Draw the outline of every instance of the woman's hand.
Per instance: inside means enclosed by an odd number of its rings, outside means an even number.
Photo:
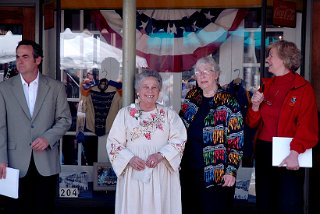
[[[234,176],[230,175],[225,175],[223,176],[224,182],[222,186],[225,187],[231,187],[235,184],[236,178]]]
[[[256,93],[255,91],[251,99],[252,105],[252,110],[254,111],[258,111],[259,109],[260,104],[263,102],[264,98],[264,94],[260,92],[257,89]]]
[[[140,158],[136,156],[134,156],[134,158],[133,156],[129,162],[129,165],[134,169],[140,171],[145,169],[145,165],[146,165],[145,161]]]
[[[146,165],[150,168],[154,168],[165,158],[161,155],[162,154],[158,152],[158,153],[151,154],[147,159],[146,161]]]
[[[299,168],[299,164],[298,159],[299,153],[293,150],[291,150],[289,155],[283,160],[279,166],[284,166],[289,170],[298,170]]]

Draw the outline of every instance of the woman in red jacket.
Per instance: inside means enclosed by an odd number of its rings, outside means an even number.
[[[253,94],[251,108],[249,108],[246,120],[247,124],[252,128],[257,127],[255,148],[256,198],[258,213],[282,213],[299,214],[303,213],[304,202],[303,197],[304,193],[303,189],[304,183],[304,169],[299,168],[298,155],[315,146],[318,141],[318,115],[315,95],[310,83],[294,71],[300,67],[301,57],[301,53],[294,43],[282,40],[272,43],[268,48],[268,56],[266,60],[269,66],[269,70],[274,76],[270,78],[263,79],[261,88]],[[284,167],[272,167],[272,137],[288,137],[293,138],[290,144],[290,152],[280,165]]]

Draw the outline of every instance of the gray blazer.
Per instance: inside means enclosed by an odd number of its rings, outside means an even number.
[[[44,151],[34,151],[34,161],[39,173],[44,176],[49,176],[59,173],[61,170],[59,154],[59,140],[66,132],[70,128],[72,120],[65,90],[63,83],[46,76],[39,74],[39,80],[38,91],[33,116],[31,117],[24,94],[20,76],[18,75],[0,83],[0,163],[8,163],[9,167],[20,169],[20,177],[24,177],[28,169],[32,152],[31,145],[32,141],[39,137],[43,137],[48,140],[50,146]]]

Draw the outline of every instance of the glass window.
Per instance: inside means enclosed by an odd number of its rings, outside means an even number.
[[[240,81],[248,92],[252,92],[260,87],[261,66],[262,58],[262,43],[266,46],[279,39],[284,39],[295,42],[299,48],[301,39],[301,13],[297,13],[297,24],[295,28],[276,26],[272,25],[272,8],[267,8],[266,32],[265,41],[262,41],[261,26],[261,8],[197,8],[191,9],[153,9],[137,10],[136,17],[136,66],[137,70],[144,67],[149,67],[162,73],[164,85],[159,102],[171,107],[175,110],[179,111],[181,101],[192,87],[197,87],[193,74],[193,67],[197,59],[203,56],[211,55],[219,64],[222,72],[219,77],[220,85],[227,88],[235,80]],[[123,17],[122,10],[102,10],[62,10],[62,28],[60,46],[61,76],[66,85],[69,100],[75,109],[73,115],[77,112],[77,107],[82,95],[81,87],[88,87],[103,78],[114,81],[115,86],[122,87],[116,84],[121,82],[122,72]],[[82,150],[84,145],[74,144],[76,132],[76,116],[74,116],[74,121],[67,138],[63,138],[62,150],[70,149],[71,145],[76,145],[70,154],[69,161],[64,160],[64,165],[76,165],[80,166],[91,165],[92,161],[99,160],[99,155],[103,154],[102,160],[106,159],[105,146],[99,147],[99,140],[103,140],[103,146],[106,140],[96,136],[87,129],[83,129],[85,136],[91,136],[90,151],[83,157]],[[88,81],[88,70],[96,70],[94,81]],[[86,157],[90,157],[90,161],[86,161]]]
[[[13,25],[9,24],[3,25],[5,24],[0,24],[0,45],[1,43],[0,50],[0,82],[18,74],[18,72],[16,69],[16,48],[18,44],[18,42],[22,40],[22,26],[20,25]]]

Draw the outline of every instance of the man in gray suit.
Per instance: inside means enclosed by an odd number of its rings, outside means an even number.
[[[0,83],[0,179],[5,178],[7,166],[20,170],[19,189],[19,199],[11,199],[8,207],[9,213],[30,213],[43,214],[54,213],[55,200],[57,191],[57,184],[60,170],[59,147],[59,140],[67,131],[70,127],[72,121],[64,85],[61,82],[45,76],[40,73],[38,68],[42,61],[43,53],[41,46],[33,41],[27,40],[21,40],[16,49],[16,64],[19,75]]]

